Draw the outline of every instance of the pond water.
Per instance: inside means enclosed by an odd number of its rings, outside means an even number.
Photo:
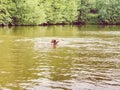
[[[5,27],[0,29],[0,90],[120,90],[120,26],[50,26],[46,27],[40,26],[25,26],[21,27],[19,26],[17,27],[13,27],[9,28]],[[54,49],[50,42],[53,38],[60,42],[58,44]]]

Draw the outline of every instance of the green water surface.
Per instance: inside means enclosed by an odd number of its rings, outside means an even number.
[[[41,26],[26,26],[20,27],[22,26],[13,27],[7,28],[9,27],[0,28],[0,90],[120,90],[120,26],[71,26],[46,26],[45,27]],[[58,45],[54,49],[50,42],[53,38],[59,41]]]

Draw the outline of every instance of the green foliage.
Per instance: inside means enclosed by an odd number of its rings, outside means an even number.
[[[17,10],[14,17],[14,23],[17,25],[36,25],[41,24],[47,21],[45,19],[46,16],[44,10],[43,4],[41,3],[40,5],[38,0],[21,0],[19,1],[14,2],[16,3]]]
[[[17,25],[34,25],[49,24],[73,24],[71,23],[84,24],[88,23],[91,24],[97,24],[95,23],[102,24],[120,24],[120,0],[0,0],[0,25],[4,24],[5,25],[10,25],[8,24]]]
[[[84,23],[82,24],[87,23],[88,19],[89,16],[88,16],[90,8],[89,3],[88,1],[90,0],[85,0],[87,1],[83,0],[80,0],[79,5],[79,10],[78,8],[79,12],[78,21],[80,23]]]
[[[87,22],[90,24],[98,24],[98,18],[99,14],[90,13],[92,14],[88,14],[89,21]]]
[[[101,8],[99,14],[99,23],[104,24],[120,24],[120,1],[118,0],[114,0],[114,3],[113,0],[109,0],[109,3],[105,4],[104,7]]]
[[[46,18],[48,23],[52,24],[63,23],[72,23],[72,22],[77,20],[78,13],[77,8],[77,4],[76,0],[68,0],[70,1],[66,0],[48,0],[44,2],[45,4],[45,10],[47,18],[46,16]]]
[[[0,0],[0,24],[9,25],[7,24],[12,24],[12,14],[13,16],[16,9],[14,8],[15,4],[11,1],[13,0]]]

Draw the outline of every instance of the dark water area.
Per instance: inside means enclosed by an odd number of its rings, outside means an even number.
[[[99,26],[95,25],[79,26],[71,26],[67,25],[65,26],[50,26],[46,27],[42,26],[20,26],[8,28],[9,27],[0,28],[0,90],[120,90],[120,26]],[[55,49],[51,44],[51,40],[55,39],[59,41],[59,42]]]

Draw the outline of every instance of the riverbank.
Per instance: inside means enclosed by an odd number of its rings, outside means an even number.
[[[120,24],[101,24],[93,23],[95,24],[91,23],[93,24],[88,23],[90,24],[80,23],[76,23],[78,22],[71,24],[60,23],[58,24],[47,24],[33,25],[10,25],[12,24],[8,25],[0,25],[0,27],[8,27],[21,26],[65,26],[67,25],[72,26],[70,25],[75,26],[84,26],[89,25],[87,26],[91,25],[102,26],[119,26]]]

